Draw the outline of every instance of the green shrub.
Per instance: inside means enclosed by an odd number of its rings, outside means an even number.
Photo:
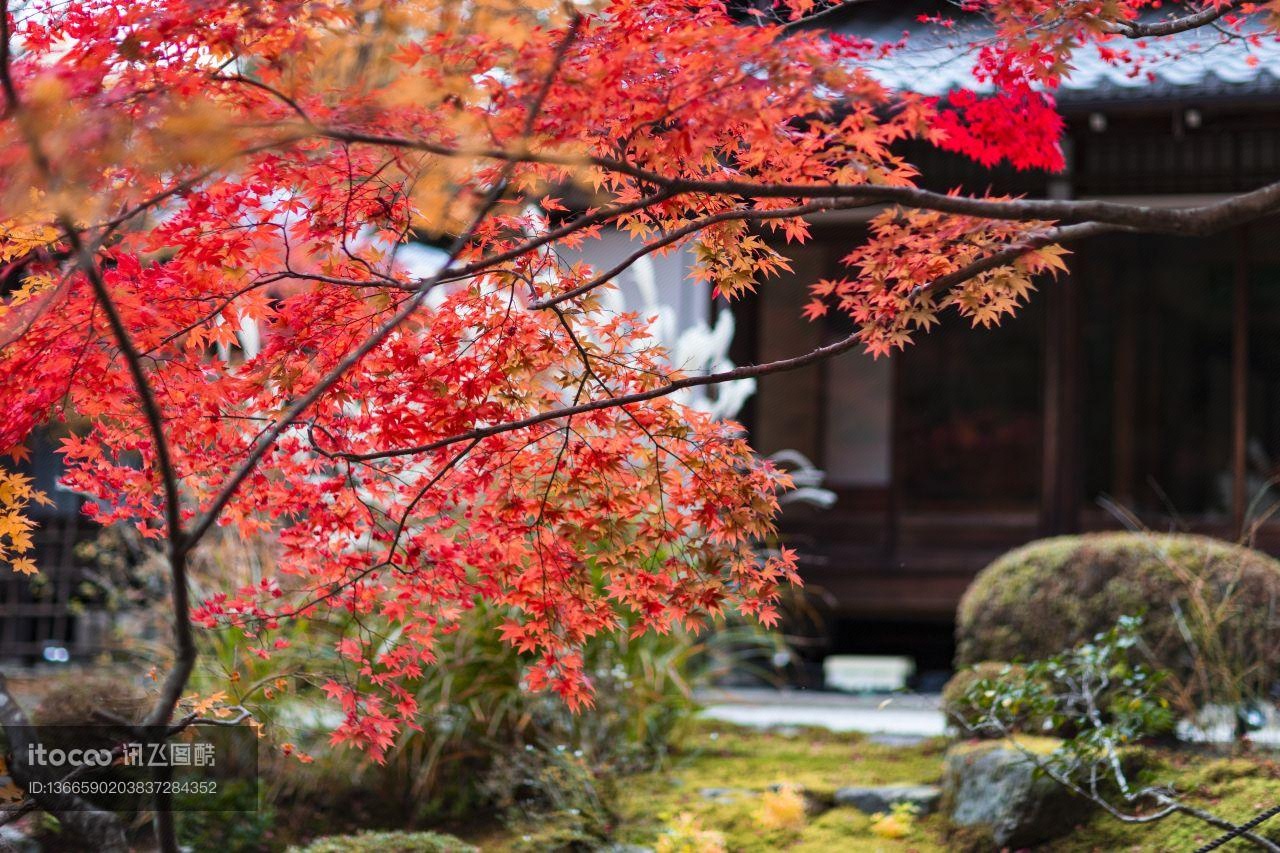
[[[615,768],[593,766],[581,749],[570,750],[564,745],[551,748],[529,745],[494,757],[483,782],[486,798],[499,813],[506,825],[531,840],[517,846],[521,850],[568,850],[598,847],[609,840],[617,819],[615,808],[616,797]]]
[[[1024,683],[1026,676],[1025,668],[1017,664],[994,661],[983,661],[969,668],[959,670],[945,685],[942,692],[943,709],[949,722],[963,724],[977,718],[982,709],[973,700],[974,689],[980,683],[986,681],[1000,681],[1004,683]],[[1009,722],[1012,729],[1019,732],[1040,733],[1044,731],[1044,719],[1030,719],[1024,715],[1010,718]]]
[[[365,832],[353,835],[335,836],[318,839],[303,848],[290,848],[297,853],[478,853],[478,848],[468,844],[453,836],[434,832]]]
[[[971,676],[962,692],[953,692],[952,701],[967,712],[959,721],[967,732],[1005,738],[1023,729],[1030,719],[1066,736],[1056,754],[1093,755],[1103,742],[1115,745],[1128,744],[1140,738],[1168,733],[1173,723],[1168,704],[1157,696],[1166,674],[1133,660],[1141,641],[1142,618],[1123,615],[1112,628],[1075,647],[1016,668],[991,664],[966,671]]]
[[[1047,658],[1109,629],[1124,615],[1143,614],[1140,651],[1150,665],[1169,674],[1163,693],[1184,715],[1213,702],[1238,706],[1265,697],[1280,674],[1280,562],[1256,551],[1200,536],[1113,533],[1053,538],[1036,542],[1006,554],[980,573],[961,600],[957,630],[957,666],[987,661]]]

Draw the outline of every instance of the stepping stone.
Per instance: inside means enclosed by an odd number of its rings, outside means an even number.
[[[871,787],[846,787],[838,789],[833,796],[837,805],[853,807],[867,814],[882,813],[889,813],[894,805],[900,803],[908,803],[916,807],[918,816],[929,814],[937,809],[941,796],[940,787],[928,785],[894,785]]]
[[[741,797],[750,796],[751,792],[745,789],[729,787],[707,787],[699,790],[699,795],[706,799],[719,803],[730,803]]]

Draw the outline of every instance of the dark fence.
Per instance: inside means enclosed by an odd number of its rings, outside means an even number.
[[[34,537],[34,558],[40,574],[31,578],[5,569],[0,579],[0,663],[25,666],[40,663],[64,663],[87,659],[102,650],[110,623],[106,610],[94,604],[96,596],[86,569],[76,558],[76,545],[97,533],[95,528],[75,514],[41,519]]]

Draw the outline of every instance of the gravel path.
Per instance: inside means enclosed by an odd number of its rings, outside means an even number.
[[[945,729],[945,719],[940,709],[941,701],[938,694],[853,695],[799,690],[775,690],[756,688],[702,690],[697,697],[704,706],[703,717],[760,728],[784,726],[820,726],[836,731],[854,731],[896,739],[912,740],[941,735]]]

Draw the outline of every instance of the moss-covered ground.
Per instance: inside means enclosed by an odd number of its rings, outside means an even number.
[[[1213,813],[1233,822],[1242,823],[1265,810],[1280,803],[1280,765],[1275,756],[1216,757],[1197,752],[1151,752],[1144,782],[1171,783],[1188,804]],[[1139,851],[1146,853],[1193,850],[1219,836],[1221,832],[1192,817],[1178,814],[1152,824],[1125,824],[1104,815],[1097,815],[1089,824],[1079,829],[1067,839],[1045,849],[1069,851]],[[1280,816],[1260,826],[1257,833],[1280,844]],[[1228,851],[1258,850],[1253,844],[1243,841],[1233,841],[1218,849]]]
[[[652,846],[666,828],[680,824],[682,816],[691,816],[696,826],[723,834],[726,850],[863,851],[942,850],[942,824],[935,816],[898,825],[908,830],[902,839],[879,837],[872,830],[872,818],[850,807],[834,808],[814,818],[780,826],[770,826],[771,788],[793,785],[815,799],[829,801],[837,788],[846,786],[931,783],[940,779],[944,741],[928,741],[912,746],[877,744],[862,735],[808,729],[762,732],[703,722],[684,737],[670,771],[628,779],[620,805],[620,841]],[[728,789],[724,795],[713,798],[703,795],[707,789]]]
[[[940,739],[903,746],[877,743],[863,735],[835,733],[820,729],[760,731],[704,721],[690,728],[678,741],[666,770],[621,779],[618,785],[616,842],[655,848],[661,853],[708,853],[714,851],[872,852],[965,850],[964,835],[950,835],[941,815],[880,823],[850,807],[835,807],[813,817],[788,809],[786,797],[769,793],[782,785],[805,791],[806,797],[829,802],[837,787],[938,782],[946,743]],[[1220,757],[1192,751],[1149,751],[1144,781],[1169,783],[1186,796],[1187,802],[1241,822],[1280,801],[1280,763],[1266,756]],[[1067,837],[1038,848],[1047,851],[1191,851],[1219,834],[1196,820],[1178,815],[1153,824],[1128,825],[1100,813]],[[529,849],[538,842],[536,830],[533,838],[496,831],[468,839],[486,851]],[[1280,817],[1260,831],[1280,842]],[[1221,849],[1244,851],[1255,847],[1235,841]]]
[[[863,735],[835,733],[823,729],[801,728],[778,731],[759,731],[705,720],[694,725],[678,740],[665,770],[625,778],[618,783],[616,842],[656,848],[660,851],[699,853],[721,849],[729,851],[887,851],[945,851],[944,824],[938,815],[916,820],[890,821],[874,832],[872,818],[848,807],[832,808],[817,816],[797,815],[787,809],[787,798],[769,794],[781,785],[828,804],[837,788],[846,786],[931,783],[939,780],[945,742],[939,739],[908,746],[877,744]],[[484,850],[522,849],[531,839],[501,835],[470,838]],[[902,838],[883,838],[883,834],[904,831]],[[720,796],[707,796],[711,789],[720,789]]]

